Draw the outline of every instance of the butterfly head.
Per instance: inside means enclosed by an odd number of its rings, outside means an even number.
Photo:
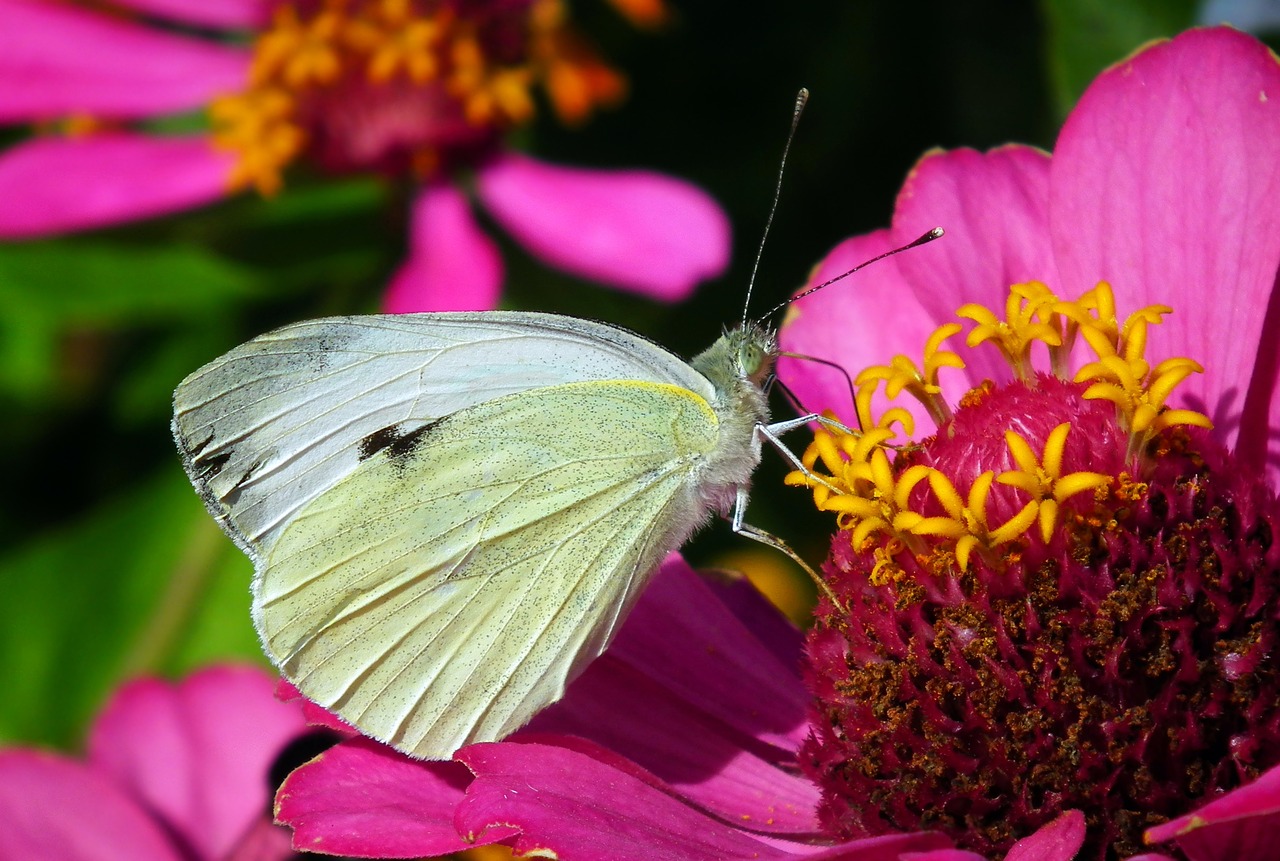
[[[777,349],[776,333],[758,324],[751,323],[726,335],[734,346],[736,351],[736,376],[748,380],[757,386],[763,386],[764,382],[772,376],[777,356]]]
[[[744,326],[728,331],[706,350],[691,360],[690,364],[723,391],[744,385],[759,389],[764,387],[772,375],[777,355],[776,335],[774,331],[759,324],[749,323]]]

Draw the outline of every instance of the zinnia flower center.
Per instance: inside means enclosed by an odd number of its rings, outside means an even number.
[[[1108,284],[1066,303],[1036,283],[1014,286],[1005,322],[975,305],[958,312],[976,322],[967,344],[995,343],[1015,370],[1015,382],[970,390],[953,413],[940,394],[938,369],[963,366],[960,357],[939,347],[962,327],[948,323],[929,339],[923,371],[903,355],[857,378],[860,432],[820,431],[790,483],[813,488],[819,508],[837,512],[841,528],[825,571],[835,600],[825,603],[808,641],[808,678],[816,700],[813,734],[801,753],[802,765],[823,790],[821,821],[841,839],[918,828],[948,831],[962,848],[999,857],[1014,843],[1071,808],[1086,812],[1089,838],[1080,859],[1120,859],[1144,851],[1143,832],[1259,775],[1280,761],[1280,686],[1274,662],[1280,615],[1280,507],[1265,482],[1211,439],[1206,416],[1163,405],[1176,384],[1201,368],[1188,358],[1151,365],[1144,359],[1147,331],[1171,309],[1150,306],[1118,326]],[[907,390],[923,401],[939,427],[928,439],[890,447],[896,423],[911,437],[911,414],[895,407],[873,422],[870,399],[883,383],[890,397]],[[1094,356],[1069,380],[1064,378],[1073,343],[1081,337]],[[1054,373],[1036,373],[1029,356],[1033,343],[1047,344]]]
[[[543,88],[560,119],[572,123],[582,121],[596,105],[619,100],[625,87],[622,77],[604,64],[569,27],[562,0],[487,0],[292,0],[276,6],[272,25],[257,37],[248,89],[217,100],[209,106],[217,144],[239,155],[232,185],[254,185],[265,194],[279,190],[283,168],[304,152],[330,170],[375,169],[428,175],[457,161],[468,162],[484,156],[504,132],[531,119],[535,111],[534,87]]]

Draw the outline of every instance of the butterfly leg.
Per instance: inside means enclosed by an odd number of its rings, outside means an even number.
[[[780,434],[802,427],[814,421],[827,428],[844,433],[855,433],[836,420],[814,414],[809,415],[770,424],[757,424],[755,430],[757,438],[767,442],[795,469],[800,472],[812,483],[822,485],[837,493],[843,492],[812,471],[802,461],[780,438]]]
[[[828,598],[838,610],[845,613],[845,608],[819,574],[795,551],[782,539],[770,533],[746,523],[744,519],[750,491],[745,487],[739,487],[731,518],[731,526],[735,534],[741,535],[782,552],[802,568],[816,585]]]

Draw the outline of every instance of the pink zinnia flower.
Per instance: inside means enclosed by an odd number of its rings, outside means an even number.
[[[149,861],[214,861],[218,859],[267,859],[291,857],[287,832],[270,822],[271,770],[279,754],[308,731],[300,708],[275,699],[273,678],[257,668],[222,666],[200,671],[175,684],[155,679],[136,680],[119,689],[91,727],[85,760],[23,748],[0,749],[0,859],[58,859],[62,861],[144,860]]]
[[[110,14],[52,0],[0,0],[0,123],[35,123],[47,130],[0,153],[0,239],[34,237],[109,225],[201,206],[250,185],[270,195],[280,188],[284,169],[300,157],[330,171],[377,170],[420,182],[411,218],[410,257],[394,277],[385,307],[393,312],[494,307],[503,271],[496,246],[474,221],[463,180],[492,216],[535,255],[573,274],[670,301],[685,297],[697,283],[722,271],[730,253],[727,218],[705,193],[686,183],[652,172],[587,170],[545,164],[506,149],[504,140],[534,114],[533,89],[541,88],[564,121],[577,124],[597,105],[618,100],[626,84],[571,30],[561,0],[422,3],[417,0],[220,0],[119,0],[142,17]],[[213,129],[205,134],[158,134],[145,129],[149,120],[207,110]],[[250,36],[253,48],[179,32],[184,25]],[[631,2],[618,4],[641,21],[661,17],[661,3]]]
[[[891,229],[846,241],[818,268],[814,284],[941,223],[946,238],[875,266],[849,288],[834,287],[796,304],[781,336],[785,348],[837,361],[855,375],[856,410],[847,380],[790,360],[781,372],[808,407],[831,409],[860,433],[819,433],[804,460],[824,481],[793,474],[841,524],[824,574],[833,592],[807,642],[806,680],[815,698],[811,731],[799,760],[823,793],[819,817],[831,838],[853,839],[922,828],[946,833],[964,850],[988,857],[1256,861],[1276,857],[1270,829],[1280,827],[1280,553],[1276,310],[1280,244],[1280,65],[1264,46],[1236,30],[1196,30],[1148,48],[1099,76],[1068,119],[1052,156],[1026,147],[931,153],[914,168],[899,197]],[[1025,855],[1014,842],[1055,828],[1063,839],[1056,853]]]
[[[1264,336],[1280,255],[1280,66],[1254,39],[1216,28],[1152,47],[1101,76],[1068,121],[1054,156],[1019,147],[929,155],[903,188],[893,230],[849,240],[814,273],[816,282],[941,223],[948,237],[867,271],[859,283],[802,300],[784,331],[788,347],[858,367],[878,363],[859,399],[867,430],[844,441],[830,434],[807,457],[834,485],[819,492],[848,526],[871,520],[844,481],[895,480],[909,466],[928,467],[901,501],[930,515],[863,529],[859,549],[843,531],[826,571],[841,603],[825,602],[802,659],[797,636],[743,587],[702,582],[673,559],[655,579],[611,649],[552,707],[509,741],[463,747],[451,763],[419,763],[366,740],[348,740],[292,774],[277,797],[279,818],[294,827],[296,845],[378,857],[430,856],[493,841],[565,859],[855,858],[924,861],[1044,861],[1129,857],[1155,861],[1261,861],[1274,855],[1269,831],[1280,825],[1280,711],[1276,665],[1280,515],[1267,469],[1276,353]],[[965,309],[1008,354],[965,351],[966,368],[951,375],[980,387],[956,404],[937,371],[957,365],[934,339],[924,371],[885,358],[921,342],[964,301],[999,303],[1019,283],[1010,327],[976,306]],[[845,470],[863,438],[877,443],[885,380],[922,395],[915,422],[937,417],[944,430],[872,471]],[[848,385],[797,365],[785,371],[808,405],[850,412]],[[1117,352],[1076,383],[1039,371],[1015,334],[1050,341],[1078,337],[1051,350],[1054,371],[1075,371],[1087,349]],[[941,476],[967,490],[994,459],[1011,479],[946,509]],[[1161,326],[1158,307],[1114,328],[1106,277],[1125,302],[1185,304]],[[1147,343],[1205,358],[1206,375],[1181,359],[1155,366],[1126,388]],[[1022,529],[1002,543],[991,534],[1030,509]],[[1075,303],[1050,297],[1046,283],[1088,295]]]

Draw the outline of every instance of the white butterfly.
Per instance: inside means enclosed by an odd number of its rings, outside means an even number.
[[[414,756],[442,760],[466,743],[503,738],[562,695],[567,684],[606,648],[656,566],[714,512],[730,513],[734,530],[778,547],[782,542],[743,523],[748,486],[764,441],[813,417],[769,425],[764,386],[777,356],[772,332],[751,323],[728,333],[690,363],[629,331],[587,320],[538,313],[478,312],[332,318],[290,325],[242,345],[189,376],[176,390],[173,431],[188,474],[218,522],[254,562],[253,619],[267,654],[303,693],[366,733]]]

